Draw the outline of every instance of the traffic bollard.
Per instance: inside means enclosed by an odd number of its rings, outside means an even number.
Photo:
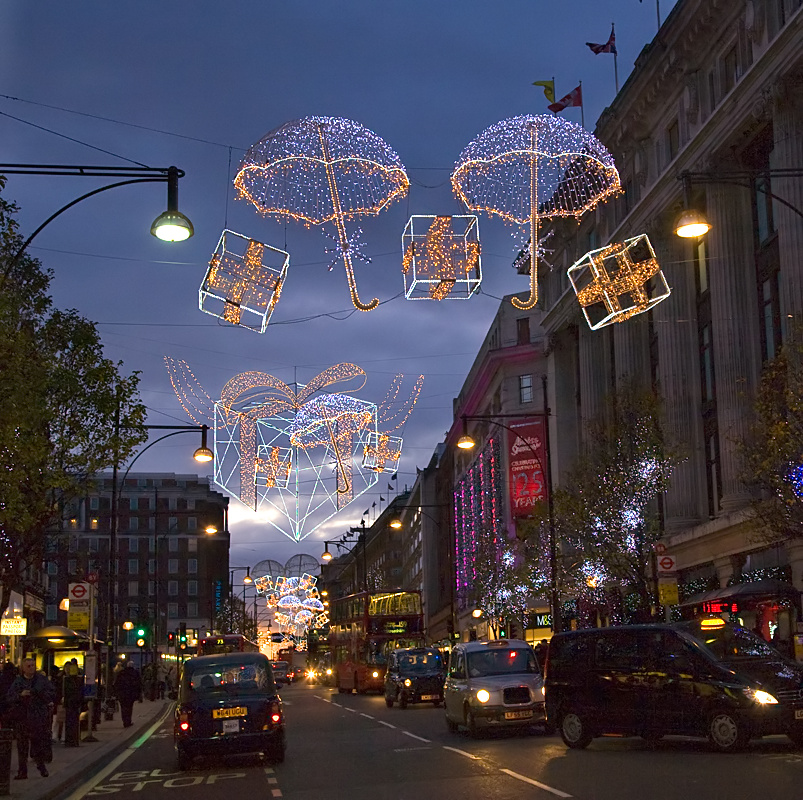
[[[8,796],[10,793],[10,783],[11,761],[13,733],[11,729],[2,728],[0,731],[0,796]]]

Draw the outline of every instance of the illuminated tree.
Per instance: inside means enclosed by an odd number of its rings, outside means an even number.
[[[648,618],[652,598],[649,591],[653,545],[662,536],[656,499],[668,486],[678,456],[665,442],[660,423],[660,404],[653,393],[640,390],[630,383],[622,386],[609,400],[603,414],[589,425],[584,452],[555,495],[555,518],[559,537],[568,551],[574,551],[574,558],[567,552],[563,556],[576,564],[577,584],[596,591],[601,587],[618,587],[623,593],[635,595],[638,618]]]
[[[754,415],[748,436],[738,443],[743,460],[743,482],[755,494],[751,505],[762,524],[761,535],[769,541],[774,542],[803,537],[803,348],[799,336],[793,338],[765,367],[753,406]]]
[[[216,614],[214,622],[214,630],[232,634],[240,634],[252,641],[256,641],[258,634],[258,626],[253,616],[247,608],[243,598],[234,596],[223,599]]]
[[[10,591],[17,587],[28,568],[41,566],[48,531],[58,528],[60,510],[78,494],[91,474],[125,461],[146,435],[143,426],[146,408],[137,400],[139,375],[122,376],[118,365],[103,357],[99,336],[93,324],[71,311],[54,310],[48,292],[52,274],[27,255],[14,262],[13,257],[22,242],[15,219],[16,207],[0,197],[0,274],[4,275],[0,303],[0,538],[0,608],[7,608]]]

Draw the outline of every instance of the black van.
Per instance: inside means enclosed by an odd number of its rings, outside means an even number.
[[[282,706],[269,659],[261,653],[229,653],[192,658],[184,662],[174,720],[174,741],[179,769],[187,769],[195,757],[261,752],[274,761],[283,762],[285,751],[285,730]]]
[[[738,750],[752,737],[786,733],[796,745],[803,747],[803,667],[781,655],[762,639],[743,627],[725,623],[720,617],[669,624],[638,625],[582,630],[557,634],[551,638],[545,670],[545,694],[547,721],[558,728],[568,748],[585,748],[594,737],[607,734],[638,735],[653,742],[668,734],[707,736],[714,748],[725,753]]]

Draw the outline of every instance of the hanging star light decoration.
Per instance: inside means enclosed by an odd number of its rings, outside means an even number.
[[[289,254],[283,251],[244,236],[228,229],[223,231],[199,291],[199,309],[232,324],[260,333],[264,333],[280,295],[289,264]]]
[[[468,299],[479,290],[481,282],[481,265],[478,220],[476,216],[432,216],[414,215],[409,220],[402,236],[402,266],[405,288],[405,297],[410,300],[429,299]]]
[[[355,364],[342,363],[323,371],[307,384],[293,387],[265,372],[246,372],[233,377],[224,387],[219,401],[213,402],[184,362],[165,358],[176,395],[195,424],[210,424],[214,431],[214,483],[254,511],[266,511],[266,523],[298,542],[376,484],[379,473],[397,471],[403,441],[390,433],[404,425],[420,395],[424,376],[419,376],[407,400],[398,400],[403,376],[396,376],[380,406],[352,395],[363,387],[367,374]]]
[[[581,217],[584,213],[620,190],[619,176],[612,157],[603,145],[582,127],[554,115],[523,115],[495,123],[483,132],[464,149],[457,161],[451,177],[452,187],[457,197],[472,211],[482,211],[516,225],[529,227],[530,263],[537,266],[540,221],[560,217]],[[530,268],[530,296],[525,302],[514,296],[511,301],[515,307],[523,310],[533,308],[537,302],[537,268]]]
[[[394,201],[404,196],[409,188],[409,181],[404,166],[395,152],[377,135],[357,122],[337,117],[310,116],[286,123],[270,132],[248,149],[234,182],[239,197],[250,201],[260,213],[297,221],[310,225],[335,224],[337,243],[345,268],[352,302],[359,310],[370,311],[379,304],[378,298],[363,304],[358,295],[353,263],[356,239],[347,233],[345,221],[364,215],[376,215]],[[355,255],[362,257],[358,247]]]

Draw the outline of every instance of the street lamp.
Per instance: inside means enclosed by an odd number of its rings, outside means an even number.
[[[803,177],[803,168],[780,168],[749,171],[701,172],[683,172],[677,178],[683,182],[684,209],[675,225],[675,234],[682,238],[694,238],[706,234],[712,227],[702,212],[692,207],[691,196],[692,184],[710,184],[733,185],[749,188],[753,187],[802,217],[803,212],[789,202],[770,191],[763,182],[758,184],[756,179],[767,178],[796,178]]]
[[[331,545],[337,547],[338,551],[344,550],[348,553],[353,552],[357,545],[362,544],[363,562],[363,575],[362,590],[367,592],[367,567],[366,544],[366,535],[365,520],[363,519],[360,527],[350,527],[348,532],[338,539],[327,540],[323,541],[325,548],[319,559],[325,563],[331,561],[334,557],[328,546]],[[358,534],[356,541],[350,537],[354,534]],[[345,546],[352,543],[352,547]]]
[[[549,420],[550,410],[548,405],[546,376],[542,376],[543,410],[541,415],[526,414],[462,415],[463,434],[456,444],[460,449],[468,450],[475,446],[474,439],[468,435],[467,420],[486,420],[506,430],[512,434],[528,448],[535,458],[546,481],[549,546],[550,578],[549,584],[552,630],[554,634],[561,631],[561,625],[557,571],[557,546],[555,533],[552,482],[549,461],[550,452],[549,435]],[[542,461],[540,455],[532,445],[514,429],[499,421],[500,418],[510,418],[523,419],[529,416],[544,416],[544,448],[546,455],[546,465]]]
[[[150,228],[151,234],[164,241],[182,241],[194,235],[192,223],[185,215],[178,211],[178,180],[186,174],[175,166],[164,168],[134,167],[103,167],[67,165],[0,164],[0,174],[16,174],[81,177],[110,177],[127,178],[90,191],[67,204],[54,213],[46,220],[28,237],[9,262],[0,279],[1,290],[10,272],[18,262],[30,243],[42,229],[68,209],[86,199],[104,191],[121,186],[139,183],[156,182],[167,182],[167,210],[156,218]]]

